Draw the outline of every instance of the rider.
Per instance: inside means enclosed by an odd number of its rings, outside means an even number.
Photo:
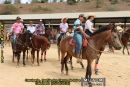
[[[31,32],[29,33],[32,33],[32,35],[35,31],[35,27],[33,26],[33,22],[31,21],[29,21],[29,25],[27,26],[27,30]]]
[[[92,35],[96,30],[94,27],[93,21],[95,17],[94,15],[89,15],[87,20],[85,24],[85,30],[86,34],[88,34],[89,36],[93,36]]]
[[[76,50],[75,51],[77,59],[78,59],[77,62],[81,62],[81,57],[80,59],[81,55],[80,57],[81,53],[82,43],[83,36],[86,38],[90,37],[83,31],[83,24],[82,24],[84,20],[84,14],[80,14],[78,19],[74,22],[74,28],[73,26],[74,30],[74,36],[73,37],[76,43]]]
[[[42,20],[40,19],[39,23],[40,24],[36,25],[36,30],[35,31],[36,35],[41,35],[41,37],[44,33],[45,35],[45,25],[44,25]]]
[[[13,24],[11,30],[12,28],[11,32],[12,30],[13,38],[14,43],[16,43],[16,39],[18,34],[23,32],[24,26],[21,21],[21,19],[22,18],[18,17],[16,18],[16,22]],[[15,45],[14,48],[15,49],[16,49]]]
[[[64,35],[65,35],[68,30],[68,26],[69,27],[67,22],[67,18],[63,18],[61,21],[59,28],[60,26],[60,35],[58,39],[58,45],[59,43]]]

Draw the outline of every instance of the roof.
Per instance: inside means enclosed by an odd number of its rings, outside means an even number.
[[[24,14],[10,15],[0,15],[0,20],[15,20],[17,16],[19,16],[23,19],[60,19],[65,17],[73,19],[73,18],[77,18],[79,14],[83,14],[87,17],[89,14],[93,14],[97,17],[95,18],[103,18],[118,17],[130,17],[130,11],[114,11],[110,12],[108,11],[106,12],[88,12],[74,13],[57,13],[43,14]]]

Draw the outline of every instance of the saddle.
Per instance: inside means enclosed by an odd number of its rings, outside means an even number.
[[[83,40],[82,46],[85,48],[88,46],[88,41],[85,37]],[[74,47],[76,47],[76,43],[74,39],[72,39],[74,38],[70,39],[69,44],[70,45]]]

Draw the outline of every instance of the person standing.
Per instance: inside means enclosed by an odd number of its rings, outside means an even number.
[[[27,27],[27,31],[28,31],[33,34],[34,34],[35,30],[35,26],[33,26],[33,22],[31,21],[30,21],[28,26]]]
[[[37,35],[41,35],[41,36],[45,34],[45,25],[44,25],[42,20],[40,19],[38,26],[37,24],[36,27],[35,34]]]

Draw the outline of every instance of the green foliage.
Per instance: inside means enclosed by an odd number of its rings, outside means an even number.
[[[111,4],[117,4],[118,2],[118,0],[111,0]]]
[[[67,4],[72,5],[74,5],[76,2],[76,0],[67,0]]]
[[[33,3],[43,3],[48,2],[48,0],[32,0]]]
[[[11,4],[11,1],[6,0],[4,3],[5,4]]]
[[[96,0],[96,8],[100,8],[101,6],[101,1],[103,0]]]
[[[17,8],[13,5],[11,4],[6,4],[8,5],[4,5],[2,11],[1,10],[0,14],[6,15],[11,14],[18,14],[19,12]]]
[[[85,0],[85,2],[90,2],[90,0]]]
[[[111,6],[107,8],[107,11],[117,11],[117,9],[115,7]]]
[[[38,6],[37,7],[33,7],[32,10],[33,12],[44,11],[51,11],[52,9],[48,7]]]

